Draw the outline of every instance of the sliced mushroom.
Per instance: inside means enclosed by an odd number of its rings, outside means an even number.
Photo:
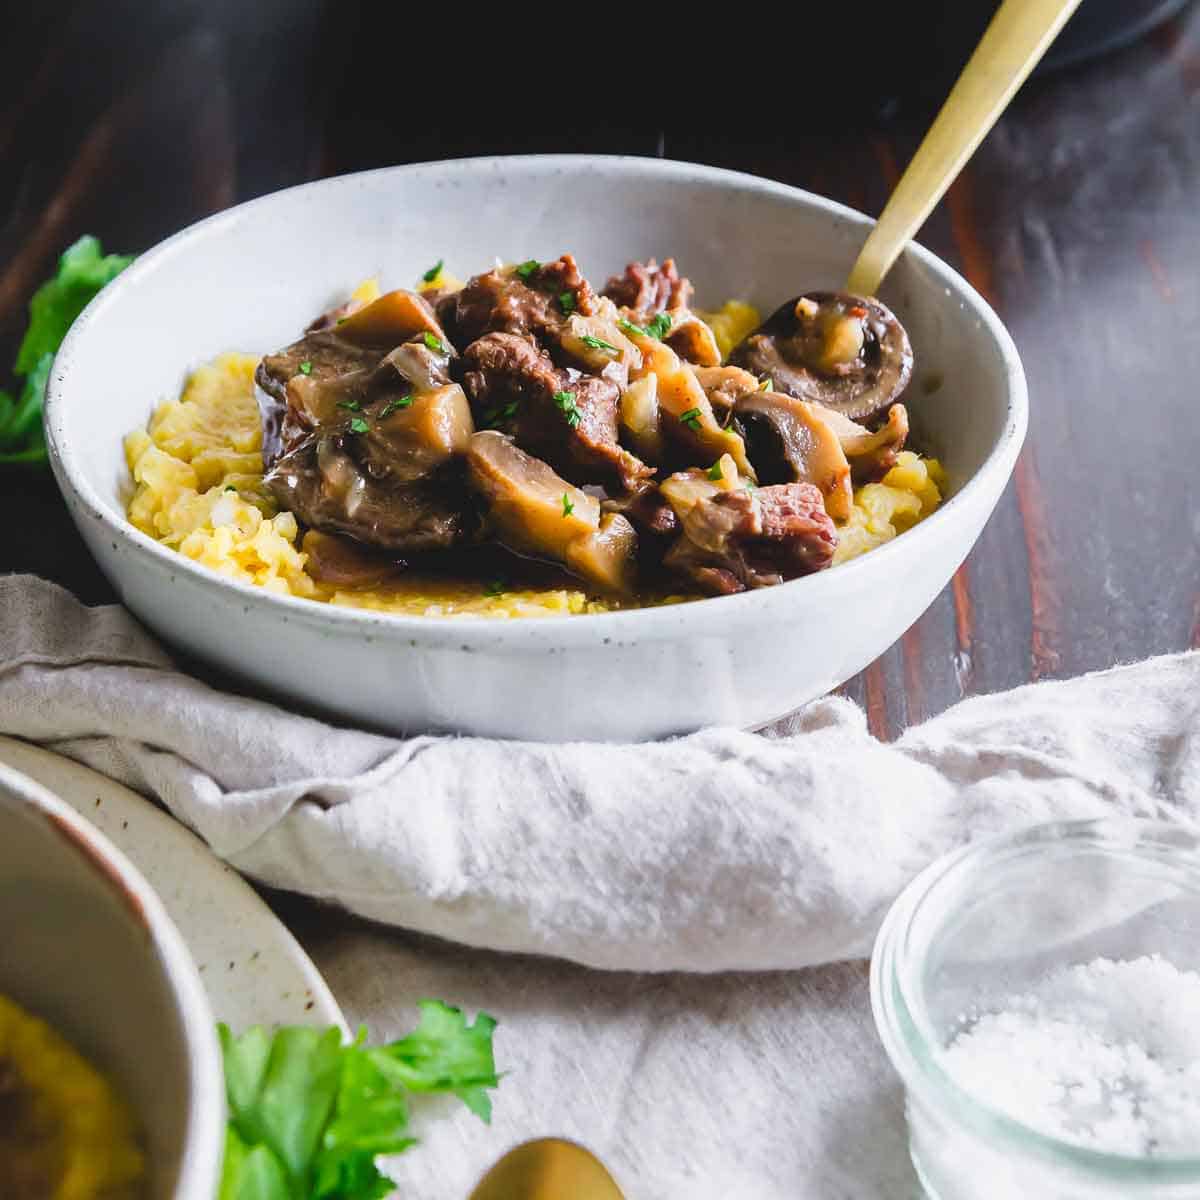
[[[627,594],[633,591],[636,578],[638,536],[631,522],[625,517],[616,513],[605,513],[596,532],[583,536],[568,544],[566,551],[566,563],[569,569],[605,591]]]
[[[732,411],[738,397],[759,390],[760,382],[758,378],[742,368],[735,366],[722,366],[700,367],[693,367],[694,373],[708,398],[718,419],[724,421]]]
[[[618,514],[606,514],[602,521],[598,499],[563,480],[547,464],[525,453],[512,440],[496,431],[484,431],[473,436],[467,454],[469,480],[485,499],[500,542],[517,552],[555,559],[591,583],[605,590],[626,591],[631,588],[636,561],[637,535],[628,521]]]
[[[912,373],[913,353],[906,332],[888,308],[875,299],[843,293],[813,292],[788,301],[730,354],[730,362],[772,380],[773,388],[802,400],[821,404],[854,420],[867,421],[885,411],[905,389]]]
[[[603,298],[597,301],[597,313],[591,316],[571,314],[559,336],[561,349],[574,365],[613,381],[622,387],[628,379],[630,370],[641,365],[641,354],[637,347],[619,328],[617,310],[610,300]]]
[[[721,363],[722,355],[714,333],[706,323],[688,310],[678,310],[669,314],[672,318],[671,328],[665,339],[668,345],[684,360],[702,367],[717,367]]]
[[[853,501],[850,466],[837,436],[816,405],[777,392],[755,391],[738,398],[734,417],[742,428],[764,484],[806,482],[814,485],[821,491],[829,516],[843,521],[850,516]]]
[[[740,472],[752,480],[757,478],[740,435],[733,430],[722,428],[715,416],[710,402],[691,367],[683,363],[669,346],[648,335],[632,334],[643,355],[643,366],[633,373],[635,380],[649,374],[656,375],[656,394],[661,417],[660,426],[665,438],[681,447],[686,460],[693,463],[697,461],[712,462],[727,453],[732,457]]]
[[[521,450],[511,439],[494,430],[474,434],[467,449],[468,479],[486,500],[501,541],[514,549],[565,561],[567,544],[598,529],[600,513],[599,500],[562,479],[549,465]]]
[[[906,407],[896,403],[888,411],[886,423],[873,432],[833,410],[817,407],[817,413],[836,435],[849,462],[854,482],[859,484],[879,480],[896,463],[898,452],[903,448],[909,432],[909,426]]]
[[[657,464],[662,461],[664,451],[657,392],[657,376],[650,372],[632,383],[621,393],[619,415],[620,427],[624,438],[643,462]]]
[[[430,391],[388,400],[373,407],[364,423],[368,426],[360,438],[364,463],[374,477],[409,482],[430,474],[443,463],[466,452],[474,429],[470,406],[459,384],[447,384]]]
[[[384,294],[374,301],[354,311],[337,323],[333,328],[341,337],[356,345],[385,348],[395,346],[425,332],[444,343],[445,335],[430,304],[418,294],[403,290],[396,290]]]

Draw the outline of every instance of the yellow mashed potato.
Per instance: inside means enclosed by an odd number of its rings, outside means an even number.
[[[257,357],[230,352],[193,372],[180,398],[160,405],[146,428],[127,435],[124,451],[135,486],[126,511],[134,526],[184,555],[224,575],[279,593],[355,607],[413,615],[512,617],[568,615],[607,611],[621,604],[571,588],[502,591],[476,583],[413,578],[366,590],[340,590],[319,582],[307,573],[297,522],[292,513],[280,512],[262,485],[261,427],[252,384]],[[905,451],[883,480],[857,489],[851,518],[840,526],[836,565],[888,541],[932,512],[940,502],[945,477],[937,461]],[[758,313],[749,305],[734,301],[708,317],[724,353],[759,323]],[[378,295],[377,283],[368,280],[354,295],[366,302]],[[687,596],[656,597],[655,603],[676,602]]]
[[[134,1116],[106,1080],[53,1029],[0,994],[0,1195],[6,1200],[133,1200],[141,1195],[145,1163],[137,1144]]]

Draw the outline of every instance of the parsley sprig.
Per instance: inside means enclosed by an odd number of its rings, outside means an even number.
[[[229,1111],[223,1173],[217,1200],[377,1200],[392,1193],[393,1182],[376,1167],[376,1156],[404,1152],[416,1144],[409,1125],[411,1098],[422,1093],[453,1093],[486,1124],[492,1115],[488,1090],[499,1085],[493,1055],[494,1018],[480,1012],[472,1025],[461,1011],[434,1000],[420,1002],[420,1024],[406,1037],[383,1046],[367,1046],[365,1028],[347,1045],[340,1030],[290,1026],[270,1033],[258,1026],[235,1038],[224,1024],[219,1027]]]
[[[562,497],[562,514],[563,518],[569,517],[574,511],[575,505],[570,499],[569,494],[564,493]]]
[[[516,274],[524,280],[528,281],[533,274],[540,268],[541,264],[538,260],[530,259],[523,262],[516,267]]]
[[[29,304],[29,322],[21,342],[12,374],[23,381],[18,396],[0,389],[0,465],[23,463],[36,464],[46,462],[47,454],[41,420],[43,403],[54,355],[73,322],[96,294],[132,262],[132,257],[102,254],[101,244],[94,236],[81,237],[61,255],[55,276],[38,289]]]
[[[430,331],[425,331],[422,336],[424,344],[427,348],[437,353],[444,354],[450,354],[450,347],[440,338]]]
[[[569,314],[575,310],[576,306],[576,298],[574,293],[568,289],[560,292],[557,298],[558,303],[561,309],[564,314]]]
[[[414,396],[410,394],[403,397],[389,399],[377,415],[380,420],[387,418],[395,411],[410,408],[414,401]]]
[[[576,403],[576,393],[572,391],[560,391],[555,393],[553,399],[555,404],[564,415],[567,422],[573,429],[578,427],[582,418]]]
[[[697,407],[693,407],[680,415],[680,422],[695,432],[699,432],[701,428],[701,410]]]
[[[672,326],[672,317],[665,310],[654,316],[644,327],[624,318],[618,318],[618,325],[624,332],[662,339]]]
[[[610,343],[593,335],[585,334],[580,338],[584,345],[592,349],[604,350],[613,353],[618,353],[618,348]]]
[[[439,259],[435,265],[422,274],[422,281],[426,283],[433,283],[442,272],[444,265],[444,259]]]

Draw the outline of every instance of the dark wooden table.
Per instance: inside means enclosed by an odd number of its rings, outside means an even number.
[[[1030,83],[924,230],[921,240],[964,272],[1007,321],[1026,363],[1032,399],[1031,431],[1013,483],[965,566],[912,631],[844,690],[867,707],[872,729],[885,738],[969,695],[1187,647],[1200,641],[1200,432],[1200,10],[1193,8],[1133,47]],[[669,76],[657,88],[613,79],[621,104],[574,107],[562,99],[576,87],[564,66],[534,54],[464,68],[402,23],[384,35],[361,5],[263,1],[255,4],[125,1],[28,7],[10,28],[0,95],[0,362],[10,362],[28,298],[64,246],[85,231],[99,234],[108,249],[138,251],[198,218],[243,199],[323,174],[439,157],[537,150],[624,152],[710,162],[781,179],[876,213],[929,119],[931,85],[955,64],[909,72],[924,88],[889,79],[873,94],[829,108],[824,89],[798,82],[786,112],[770,97],[775,120],[750,120],[727,100],[748,90],[700,76],[690,99]],[[0,570],[32,571],[61,582],[90,604],[114,597],[77,536],[47,472],[0,472]],[[497,101],[493,84],[506,73],[526,84],[516,110]]]

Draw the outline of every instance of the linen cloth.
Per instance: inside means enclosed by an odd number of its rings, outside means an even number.
[[[574,1136],[603,1155],[631,1200],[914,1200],[920,1190],[907,1160],[901,1089],[874,1035],[864,962],[831,962],[864,953],[886,906],[911,875],[943,851],[970,839],[1040,819],[1122,814],[1158,816],[1193,824],[1200,818],[1200,656],[1194,653],[964,702],[886,747],[871,738],[855,706],[833,698],[809,706],[778,739],[723,730],[643,747],[544,747],[447,738],[398,741],[328,726],[191,680],[122,609],[86,609],[58,587],[28,577],[0,577],[0,732],[41,742],[159,798],[241,871],[383,920],[483,946],[558,956],[557,960],[475,950],[298,906],[288,919],[354,1024],[364,1020],[380,1041],[411,1028],[416,1000],[432,995],[500,1017],[496,1045],[503,1081],[489,1130],[452,1105],[421,1130],[425,1144],[392,1166],[403,1195],[458,1200],[506,1147],[532,1136]],[[747,973],[729,969],[808,967]]]
[[[543,745],[448,737],[391,738],[339,728],[242,696],[222,693],[176,669],[167,653],[120,607],[85,609],[61,588],[31,577],[0,577],[0,732],[42,743],[159,799],[235,868],[264,883],[331,901],[363,916],[478,947],[550,955],[606,969],[700,972],[797,968],[864,955],[889,903],[919,869],[956,844],[1035,821],[1125,814],[1196,823],[1200,815],[1200,653],[1186,653],[1063,682],[1048,682],[965,701],[887,745],[871,737],[860,709],[839,697],[813,703],[777,738],[720,728],[653,745]]]

